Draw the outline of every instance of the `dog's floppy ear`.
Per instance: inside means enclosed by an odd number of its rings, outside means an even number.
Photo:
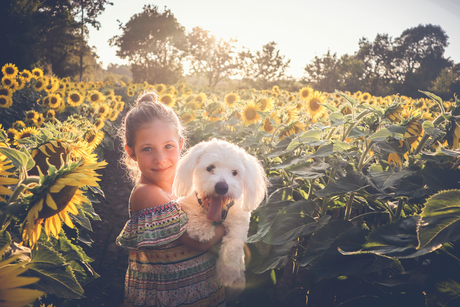
[[[186,155],[180,159],[177,166],[176,171],[175,177],[172,189],[174,194],[179,197],[188,195],[193,187],[193,176],[194,170],[198,161],[204,150],[206,143],[202,142],[190,148]]]
[[[266,177],[264,169],[258,159],[249,154],[245,153],[244,161],[244,165],[246,169],[244,177],[244,183],[243,210],[250,212],[256,209],[263,200],[267,193],[267,188],[268,180]]]

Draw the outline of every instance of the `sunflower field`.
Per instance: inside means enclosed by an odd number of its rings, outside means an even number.
[[[2,66],[0,94],[0,207],[2,229],[0,233],[0,290],[8,306],[39,305],[43,297],[56,297],[76,302],[85,295],[82,287],[98,277],[81,245],[91,245],[91,222],[101,220],[92,206],[103,193],[99,186],[99,170],[107,166],[104,160],[104,148],[112,148],[123,112],[133,104],[137,96],[145,91],[156,91],[161,102],[172,107],[180,117],[188,132],[188,146],[213,138],[221,138],[241,146],[262,161],[270,181],[269,193],[259,208],[253,212],[247,248],[247,288],[234,304],[238,306],[305,306],[399,306],[408,303],[418,306],[454,306],[460,302],[460,250],[456,243],[460,238],[460,103],[456,96],[447,102],[428,92],[423,92],[427,97],[416,99],[397,95],[377,97],[365,92],[346,92],[324,93],[307,86],[294,93],[275,86],[269,90],[239,89],[229,92],[197,92],[183,83],[173,85],[140,83],[78,82],[45,76],[40,69],[20,71],[13,63]]]

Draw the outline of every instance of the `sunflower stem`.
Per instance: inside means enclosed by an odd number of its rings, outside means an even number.
[[[27,186],[24,184],[19,184],[15,189],[13,193],[10,198],[9,197],[8,204],[9,204],[15,201],[24,190]]]
[[[398,201],[397,209],[395,214],[394,216],[395,220],[398,220],[400,217],[405,204],[405,202],[403,198],[400,198]]]
[[[348,201],[346,205],[345,216],[344,215],[344,220],[348,221],[350,218],[352,206],[353,201],[355,194],[355,192],[352,192],[349,197]]]
[[[324,216],[327,212],[328,206],[327,207],[328,203],[328,198],[326,195],[323,199],[323,203],[322,203],[320,216]]]
[[[372,147],[372,146],[374,142],[371,140],[370,142],[366,144],[366,147],[362,155],[358,164],[358,170],[361,170],[365,164],[364,162],[367,155]]]
[[[420,152],[427,141],[429,139],[430,135],[429,135],[426,133],[425,133],[419,143],[415,151],[414,150],[414,155],[416,155]],[[440,114],[433,122],[434,127],[435,126],[443,122],[445,118],[444,119],[444,114]]]

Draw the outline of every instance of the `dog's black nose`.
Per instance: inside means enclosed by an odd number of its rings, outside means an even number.
[[[215,189],[216,193],[220,195],[224,195],[228,190],[228,186],[226,182],[224,181],[220,181],[215,185]]]

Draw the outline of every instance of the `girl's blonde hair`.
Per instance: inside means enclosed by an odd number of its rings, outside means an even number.
[[[168,106],[160,102],[156,93],[152,92],[145,92],[139,96],[134,107],[126,114],[118,131],[118,135],[121,140],[122,150],[123,154],[120,161],[122,165],[125,169],[130,180],[135,184],[136,184],[139,179],[141,174],[136,161],[133,160],[124,149],[125,145],[126,145],[133,149],[135,145],[137,131],[147,125],[150,124],[156,120],[159,120],[170,126],[177,131],[178,138],[185,143],[184,128],[175,112]]]

